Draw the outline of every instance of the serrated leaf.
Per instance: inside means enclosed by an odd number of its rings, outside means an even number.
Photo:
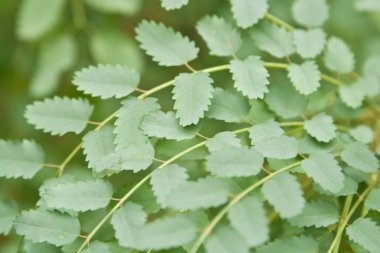
[[[313,226],[317,227],[326,227],[339,221],[339,212],[335,204],[328,201],[313,201],[306,204],[304,208],[300,214],[290,219],[289,218],[290,223],[294,226],[303,227],[309,227]]]
[[[311,119],[305,121],[304,126],[305,130],[313,137],[317,139],[318,141],[323,142],[328,142],[335,138],[336,136],[336,127],[333,122],[333,118],[330,116],[324,113],[320,113],[316,115]]]
[[[217,87],[214,89],[213,96],[209,109],[206,114],[206,117],[224,121],[227,122],[242,122],[249,113],[249,106],[248,102],[242,95],[233,93],[231,92]]]
[[[320,54],[324,47],[325,46],[326,36],[322,29],[318,29],[304,30],[298,29],[293,32],[294,39],[294,43],[296,48],[297,53],[303,57],[304,58],[314,58]]]
[[[312,238],[310,237],[302,236],[300,237],[293,237],[281,239],[276,240],[265,245],[257,249],[256,253],[272,253],[276,252],[287,253],[316,253],[320,252],[318,242]]]
[[[231,2],[232,8],[231,8],[235,19],[236,19],[238,26],[243,28],[247,28],[255,24],[261,19],[263,18],[269,7],[268,5],[268,1],[266,0],[232,0]]]
[[[267,85],[270,85],[268,80],[269,74],[263,63],[259,57],[251,56],[243,61],[239,60],[232,60],[230,63],[230,72],[232,73],[234,81],[235,81],[234,86],[237,90],[241,91],[243,95],[244,95],[251,99],[263,98],[265,93],[269,92],[268,91]]]
[[[146,52],[149,55],[160,65],[165,66],[177,66],[182,65],[196,58],[198,54],[199,49],[196,47],[194,42],[189,40],[188,37],[183,36],[179,33],[161,23],[156,23],[152,21],[147,21],[143,20],[136,29],[137,36],[136,39],[140,42],[141,46]]]
[[[47,207],[57,209],[63,209],[81,212],[103,208],[107,206],[113,194],[112,187],[109,183],[99,179],[93,180],[74,182],[65,182],[56,184],[51,186],[46,189],[41,197]]]
[[[362,104],[364,100],[365,96],[365,89],[359,84],[361,83],[353,83],[355,84],[349,86],[345,85],[340,87],[339,89],[339,93],[340,97],[345,104],[349,107],[354,109],[359,108]]]
[[[353,195],[357,193],[358,189],[358,184],[355,180],[348,176],[345,176],[344,179],[343,184],[343,188],[339,191],[334,193],[330,191],[325,190],[320,184],[314,182],[313,187],[314,190],[319,193],[330,196],[336,196],[336,197],[340,196],[344,196]]]
[[[325,52],[324,59],[325,64],[331,71],[335,71],[341,73],[348,73],[352,71],[354,67],[354,56],[349,47],[340,39],[335,37],[331,37],[327,43],[327,47]]]
[[[245,253],[249,253],[249,247],[242,237],[233,229],[227,226],[224,226],[219,228],[213,233],[205,244],[205,248],[207,253],[229,253],[234,252]]]
[[[324,151],[319,151],[312,154],[309,158],[302,161],[301,166],[308,176],[310,176],[315,181],[323,188],[328,191],[336,193],[343,189],[344,175],[342,172],[342,168],[338,165],[338,162],[334,158],[334,156]]]
[[[197,72],[192,74],[184,73],[178,75],[175,79],[174,83],[173,96],[174,101],[175,99],[174,109],[176,109],[176,115],[179,120],[181,126],[185,126],[193,124],[197,124],[201,118],[203,118],[205,111],[207,111],[212,99],[213,93],[213,85],[212,87],[213,80],[210,78],[208,73],[201,72]]]
[[[28,240],[23,240],[22,247],[22,251],[19,252],[28,253],[62,253],[62,251],[57,247],[47,243],[34,243]]]
[[[157,199],[158,203],[160,203],[162,207],[166,207],[166,200],[172,191],[181,185],[187,183],[188,175],[186,169],[177,165],[173,164],[165,167],[161,169],[157,169],[153,171],[150,183]]]
[[[13,223],[13,222],[17,215],[18,215],[19,209],[15,202],[11,201],[0,200],[0,235],[8,235],[12,227]]]
[[[250,149],[243,147],[224,147],[226,148],[211,152],[210,156],[207,157],[206,169],[216,176],[221,177],[242,177],[255,175],[259,173],[264,162],[262,155],[252,148]]]
[[[139,74],[133,69],[129,68],[125,66],[117,65],[99,65],[88,67],[76,72],[74,78],[73,83],[77,88],[79,90],[96,97],[101,97],[102,99],[106,99],[112,97],[119,98],[124,97],[128,95],[133,92],[138,85],[140,80]]]
[[[180,141],[181,140],[190,139],[195,137],[197,133],[197,128],[193,127],[188,127],[184,128],[179,125],[179,120],[175,116],[174,112],[169,112],[165,113],[161,111],[154,111],[145,116],[142,122],[141,127],[145,134],[152,137],[171,139]]]
[[[72,99],[65,97],[55,97],[52,99],[46,99],[42,101],[37,101],[32,104],[27,106],[25,114],[28,123],[34,125],[36,129],[40,129],[53,135],[62,135],[69,132],[73,132],[78,134],[84,130],[93,111],[93,107],[87,100],[81,99]]]
[[[229,210],[228,214],[228,218],[231,224],[240,234],[245,240],[250,247],[255,247],[263,243],[269,239],[269,231],[268,222],[263,204],[263,203],[256,198],[252,197],[247,197],[241,201]]]
[[[172,208],[178,210],[195,210],[200,208],[204,208],[215,207],[223,204],[229,199],[227,198],[228,192],[228,186],[223,180],[215,178],[207,177],[209,178],[202,178],[195,182],[188,182],[180,186],[171,192],[167,198],[167,205]]]
[[[38,39],[45,34],[55,26],[58,22],[61,16],[64,7],[65,1],[63,0],[53,0],[49,1],[39,0],[23,0],[20,10],[18,14],[17,27],[17,35],[20,39],[28,41],[34,41]]]
[[[103,242],[98,241],[94,241],[82,252],[85,253],[111,253],[111,252],[107,244]]]
[[[271,119],[262,123],[252,126],[249,130],[249,136],[251,140],[252,144],[263,141],[273,138],[282,136],[284,134],[284,130],[280,127],[280,124],[272,119]]]
[[[255,143],[255,149],[265,157],[268,158],[284,159],[288,159],[293,158],[297,156],[297,141],[295,138],[286,136],[278,136],[280,137],[275,137],[268,139]]]
[[[167,10],[172,10],[181,8],[183,6],[188,4],[189,0],[161,0],[161,6]]]
[[[375,188],[377,189],[374,189],[370,192],[365,201],[365,206],[370,209],[375,210],[379,212],[380,212],[380,188]]]
[[[122,0],[110,0],[106,1],[100,0],[85,0],[86,3],[95,9],[106,13],[114,13],[119,14],[132,15],[138,12],[139,11],[141,6],[142,6],[141,1],[137,0],[130,0],[126,1]]]
[[[321,26],[328,19],[329,13],[329,9],[326,0],[296,0],[293,5],[292,8],[293,17],[298,23],[307,27],[314,27]]]
[[[341,153],[341,157],[344,162],[356,169],[365,172],[373,172],[377,170],[379,166],[379,164],[378,160],[375,155],[371,152],[365,144],[358,142],[352,142],[354,143],[349,144],[345,150]]]
[[[320,82],[321,78],[319,70],[317,66],[314,61],[306,61],[300,65],[292,63],[288,68],[288,76],[294,86],[301,94],[308,95],[316,91],[320,86]]]
[[[45,159],[45,154],[41,147],[36,143],[34,141],[24,140],[21,142],[15,142],[0,140],[0,177],[15,178],[20,178],[31,179],[39,170],[43,168]]]
[[[239,31],[228,23],[222,18],[215,16],[207,16],[199,21],[196,27],[198,32],[202,37],[205,41],[210,51],[210,55],[223,56],[230,56],[235,54],[242,44],[242,40]]]
[[[295,177],[287,173],[282,173],[275,176],[264,184],[262,188],[262,192],[267,200],[272,205],[282,218],[290,218],[300,214],[305,204],[305,200],[303,197],[303,193],[297,180]]]
[[[18,216],[14,222],[14,226],[17,234],[25,236],[25,238],[32,241],[36,243],[43,242],[47,242],[52,244],[56,246],[61,246],[73,242],[80,234],[80,224],[77,218],[64,214],[60,214],[53,212],[42,210],[31,210],[27,211],[23,211],[20,216]]]
[[[230,132],[220,132],[213,137],[207,140],[205,144],[210,152],[214,152],[220,150],[222,150],[227,147],[237,147],[237,148],[241,147],[240,141],[241,140],[236,137],[234,133]]]
[[[375,253],[380,252],[380,244],[379,240],[380,236],[380,228],[375,222],[368,218],[359,218],[349,226],[346,230],[346,232],[349,238],[360,245],[371,253]]]

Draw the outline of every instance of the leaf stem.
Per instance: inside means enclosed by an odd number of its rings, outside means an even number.
[[[265,18],[273,23],[278,25],[284,28],[289,31],[294,31],[295,29],[295,28],[286,22],[268,13],[267,12],[264,16]]]
[[[340,219],[338,226],[338,229],[339,231],[342,226],[344,227],[344,222],[347,216],[349,211],[350,211],[350,207],[353,199],[353,195],[348,195],[350,196],[347,196],[345,201],[343,209],[341,214]],[[333,253],[338,253],[340,245],[341,237],[339,237],[332,252]]]

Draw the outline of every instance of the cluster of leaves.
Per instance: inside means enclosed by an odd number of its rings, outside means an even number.
[[[58,177],[47,180],[38,188],[40,197],[34,209],[21,211],[14,201],[0,201],[0,234],[8,234],[12,228],[25,239],[23,247],[26,252],[143,252],[271,253],[275,252],[330,253],[354,251],[380,253],[380,217],[379,172],[377,126],[362,123],[377,113],[376,98],[380,92],[380,57],[367,59],[360,74],[355,73],[355,56],[343,40],[335,36],[327,36],[322,27],[329,15],[329,8],[325,0],[295,0],[291,10],[298,29],[270,14],[268,0],[231,0],[232,22],[220,16],[206,16],[197,22],[196,29],[209,49],[210,55],[221,57],[222,65],[197,70],[188,63],[197,58],[200,50],[194,41],[164,24],[149,20],[142,21],[135,29],[141,48],[160,66],[186,66],[189,72],[180,73],[171,80],[147,90],[140,89],[140,74],[134,69],[124,65],[101,64],[88,67],[76,72],[72,82],[84,94],[102,99],[122,99],[120,108],[100,123],[91,120],[94,108],[86,98],[55,97],[35,102],[26,108],[25,117],[36,128],[52,135],[81,134],[90,122],[97,126],[83,135],[82,141],[61,164],[52,164],[46,161],[43,148],[32,140],[0,141],[0,177],[30,179],[44,167],[57,167]],[[67,164],[82,150],[91,174],[80,177],[65,171]],[[131,186],[111,185],[109,178],[120,173],[136,174],[139,179]],[[172,87],[173,110],[164,110],[153,94]],[[127,1],[88,1],[89,5],[102,9],[123,11]],[[25,29],[21,23],[19,33],[22,37],[33,39],[47,29],[45,22],[33,30]],[[221,88],[211,75],[221,71],[230,71],[231,86]],[[207,124],[224,121],[226,128],[206,138],[203,134],[207,129]],[[162,0],[162,6],[168,10],[177,9],[187,4],[188,0]],[[245,53],[240,50],[244,41],[254,44],[260,53]],[[54,18],[63,3],[49,0]],[[24,26],[28,23],[28,4],[42,0],[25,1]],[[370,5],[370,1],[361,1],[361,6]]]

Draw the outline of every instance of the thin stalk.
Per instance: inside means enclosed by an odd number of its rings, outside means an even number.
[[[284,28],[289,31],[291,31],[295,30],[295,28],[289,24],[282,20],[268,13],[267,12],[264,16],[265,18],[273,23],[278,25]]]
[[[338,230],[342,229],[340,228],[345,226],[344,225],[344,224],[346,217],[348,214],[349,213],[351,204],[353,199],[353,195],[348,195],[350,196],[347,196],[345,201],[343,209],[341,214],[340,219],[338,226]],[[339,237],[332,252],[333,253],[338,253],[340,245],[341,237]]]

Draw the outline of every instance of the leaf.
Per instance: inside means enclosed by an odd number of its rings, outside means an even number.
[[[271,119],[262,123],[252,126],[249,130],[249,136],[253,145],[258,142],[264,141],[273,138],[282,136],[284,134],[284,130],[280,127],[280,124],[272,119]]]
[[[210,156],[208,156],[206,166],[207,170],[211,172],[214,175],[220,177],[242,177],[255,175],[259,173],[264,162],[264,158],[254,149],[250,149],[243,147],[226,147],[223,149],[221,149],[211,152]]]
[[[354,109],[359,108],[362,104],[365,98],[365,92],[364,88],[359,84],[361,83],[354,83],[353,85],[347,86],[347,85],[339,87],[339,94],[343,102],[349,107]]]
[[[242,43],[242,40],[239,31],[228,23],[222,18],[215,16],[207,16],[198,22],[196,27],[198,32],[205,41],[210,51],[210,55],[223,56],[230,56],[236,54]]]
[[[356,169],[365,172],[373,172],[377,170],[379,166],[379,165],[378,161],[376,157],[368,148],[365,144],[358,142],[354,142],[350,144],[349,144],[345,150],[341,153],[341,157],[344,162]]]
[[[334,158],[334,156],[324,151],[319,151],[312,154],[309,158],[302,161],[301,166],[308,176],[310,176],[316,182],[324,189],[333,193],[336,193],[343,189],[344,175],[342,172],[342,168],[338,165],[338,162]]]
[[[98,241],[94,241],[82,252],[85,253],[112,253],[109,248],[108,244],[107,244],[103,242]]]
[[[138,248],[138,231],[140,231],[144,225],[147,219],[147,215],[143,210],[141,206],[131,202],[127,202],[118,210],[114,213],[111,219],[111,223],[115,231],[115,236],[121,246],[134,248]]]
[[[161,23],[156,23],[152,21],[143,20],[136,29],[137,36],[136,38],[140,43],[141,48],[145,50],[148,55],[152,57],[154,61],[158,62],[159,65],[164,66],[177,66],[182,65],[196,58],[199,50],[193,41],[190,41],[188,37],[183,36],[179,33],[175,32],[172,28],[167,27]]]
[[[286,136],[282,136],[278,137],[275,137],[268,139],[255,143],[255,149],[265,157],[269,158],[284,159],[288,159],[293,158],[297,156],[297,142],[295,138]]]
[[[30,210],[28,211],[23,211],[20,216],[18,216],[14,222],[14,226],[17,234],[25,236],[26,239],[30,240],[35,243],[43,242],[47,242],[56,246],[61,246],[73,242],[80,234],[80,224],[77,218],[64,214],[60,214],[53,212],[42,210]]]
[[[304,58],[314,58],[320,54],[323,49],[325,45],[326,39],[326,35],[322,29],[316,28],[317,29],[306,30],[296,29],[293,33],[294,38],[294,42],[296,49],[297,53]]]
[[[335,71],[341,73],[348,73],[352,71],[354,67],[354,55],[345,43],[340,39],[335,37],[331,37],[327,43],[327,47],[325,52],[324,59],[325,64],[331,71]]]
[[[272,253],[276,252],[287,253],[316,253],[320,252],[319,249],[318,242],[312,238],[310,237],[303,236],[299,237],[292,237],[281,239],[276,240],[258,248],[256,252],[257,253]]]
[[[329,11],[328,4],[327,6],[326,0],[296,0],[292,7],[292,11],[294,19],[300,24],[306,27],[314,27],[321,26],[328,19]]]
[[[183,6],[188,4],[189,0],[161,0],[161,6],[167,10],[173,10],[181,8]]]
[[[255,24],[261,19],[263,18],[269,7],[268,5],[268,1],[266,0],[232,0],[231,2],[233,15],[236,20],[239,27],[243,28],[247,28]]]
[[[43,0],[23,0],[18,14],[17,27],[16,32],[18,37],[23,40],[28,41],[34,41],[38,39],[44,35],[54,27],[58,23],[60,18],[61,18],[65,2],[64,0],[52,0],[47,2]]]
[[[111,98],[112,97],[119,98],[124,97],[128,95],[133,92],[138,85],[140,80],[140,76],[136,71],[125,66],[115,65],[101,65],[88,67],[76,72],[74,78],[73,83],[77,88],[78,90],[82,91],[86,94],[89,94],[95,97],[100,97],[103,99]]]
[[[4,236],[8,235],[12,227],[14,219],[15,219],[19,212],[19,209],[15,202],[11,201],[0,200],[0,235],[4,235]]]
[[[45,156],[44,152],[41,147],[36,143],[34,141],[24,140],[20,142],[15,142],[0,140],[0,177],[13,178],[20,178],[29,179],[33,178],[36,173],[44,167]]]
[[[215,88],[213,93],[213,97],[211,103],[207,112],[206,117],[224,121],[227,122],[236,122],[236,123],[244,121],[245,117],[249,114],[249,105],[246,99],[242,96],[220,88]]]
[[[176,109],[176,115],[179,120],[181,126],[185,126],[193,124],[197,124],[207,110],[211,102],[213,94],[213,85],[212,87],[213,80],[210,78],[208,73],[201,72],[197,72],[192,74],[184,73],[178,75],[175,79],[174,83],[173,96],[174,101],[175,99],[174,109]]]
[[[282,218],[291,218],[301,213],[302,209],[304,208],[305,202],[300,186],[295,177],[287,173],[282,173],[275,176],[264,184],[262,188],[262,192],[267,200],[272,205]]]
[[[249,253],[249,247],[242,237],[234,230],[228,226],[224,226],[217,229],[214,234],[210,236],[210,239],[206,242],[205,247],[207,253],[229,253],[234,252],[245,253]]]
[[[141,127],[145,134],[152,137],[171,139],[180,141],[181,140],[190,139],[195,137],[197,133],[197,129],[193,127],[182,128],[179,124],[179,122],[176,118],[174,112],[169,112],[165,113],[161,111],[154,111],[145,116],[142,122]]]
[[[178,187],[186,183],[187,183],[188,175],[186,169],[177,165],[173,164],[165,167],[161,169],[161,168],[157,169],[153,171],[150,183],[158,202],[162,207],[166,207],[166,200],[170,193]]]
[[[232,73],[234,81],[235,81],[234,86],[237,90],[241,91],[243,95],[244,95],[251,99],[263,98],[265,93],[269,92],[268,91],[267,85],[270,85],[268,80],[269,74],[263,63],[259,57],[253,56],[249,56],[245,61],[237,60],[232,60],[230,64],[230,72]]]
[[[313,137],[317,139],[318,141],[323,142],[328,142],[335,138],[336,136],[336,127],[333,122],[333,118],[330,116],[324,113],[320,113],[316,115],[311,119],[305,121],[304,126],[305,130]]]
[[[27,240],[24,239],[22,245],[22,251],[19,252],[28,253],[62,253],[62,251],[57,247],[47,243],[32,243],[31,241]]]
[[[376,188],[371,191],[365,201],[365,206],[369,209],[375,210],[378,212],[380,212],[380,188]]]
[[[101,11],[105,13],[114,13],[119,14],[132,15],[138,12],[142,6],[140,1],[138,0],[130,0],[126,1],[122,0],[109,0],[105,2],[106,1],[98,0],[85,0],[86,4],[90,5],[90,6],[99,11]]]
[[[36,129],[40,129],[53,135],[62,135],[69,132],[73,132],[78,134],[84,130],[93,111],[93,107],[87,100],[81,99],[72,99],[65,97],[55,97],[52,99],[46,99],[42,101],[37,101],[32,104],[27,106],[25,114],[28,123],[34,125]]]
[[[189,182],[181,185],[172,191],[167,198],[167,205],[172,208],[178,210],[194,210],[202,208],[216,207],[223,204],[227,201],[228,186],[223,180],[215,178],[208,177],[206,178],[202,178],[195,182]]]
[[[180,215],[176,215],[178,216],[163,218],[165,219],[156,220],[146,225],[138,232],[138,236],[141,248],[146,250],[147,249],[158,250],[171,248],[181,246],[191,241],[195,238],[196,234],[196,228],[194,222],[190,218]]]
[[[240,148],[241,146],[240,141],[241,140],[236,137],[234,133],[230,132],[220,132],[213,137],[207,140],[205,145],[206,145],[210,152],[212,152],[222,150],[227,147],[235,147]]]
[[[269,231],[268,222],[263,204],[263,203],[256,198],[252,197],[247,197],[241,201],[229,210],[228,214],[228,218],[231,224],[239,233],[245,240],[247,244],[251,247],[255,247],[263,243],[269,239]]]
[[[259,49],[268,53],[277,58],[283,58],[286,56],[290,55],[294,52],[294,48],[293,43],[292,34],[284,29],[273,24],[264,24],[260,26],[251,30],[250,35]]]
[[[375,253],[380,252],[380,243],[378,238],[380,238],[380,228],[375,222],[368,218],[359,218],[352,223],[346,230],[346,232],[349,238],[360,245],[371,253]]]
[[[293,218],[289,219],[290,223],[294,226],[303,227],[309,227],[313,226],[317,227],[326,227],[333,224],[337,223],[339,220],[339,213],[337,207],[332,203],[328,201],[316,201],[318,200],[307,203],[301,213]]]
[[[314,61],[307,61],[300,65],[292,63],[288,68],[288,76],[294,86],[301,94],[308,95],[316,91],[320,86],[320,82],[321,76],[318,67]]]
[[[57,209],[63,209],[75,211],[79,212],[83,212],[87,211],[94,210],[106,207],[111,199],[113,194],[112,187],[109,183],[99,179],[95,179],[97,180],[93,180],[74,182],[65,182],[56,184],[51,186],[46,189],[41,197],[47,207]]]

